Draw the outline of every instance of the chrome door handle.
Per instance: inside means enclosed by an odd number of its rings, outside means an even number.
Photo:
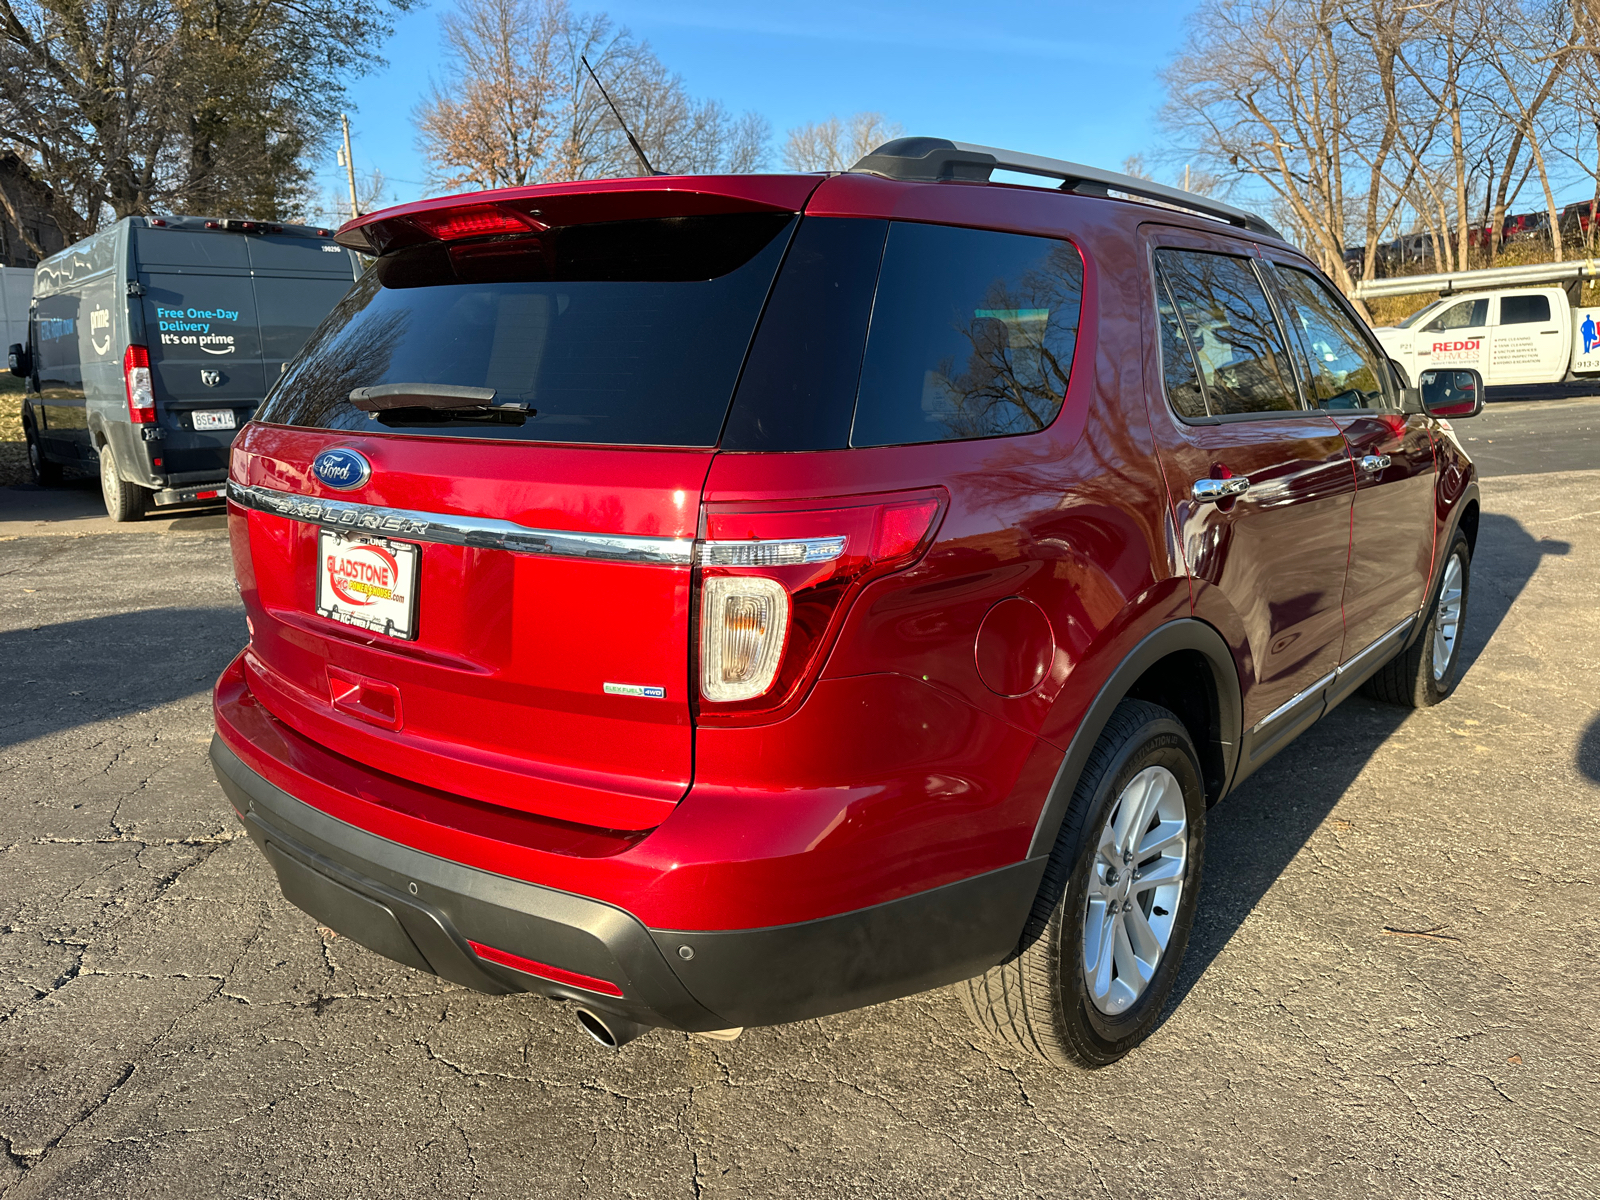
[[[1370,472],[1375,472],[1388,468],[1391,464],[1391,458],[1387,455],[1366,455],[1360,461],[1361,467]]]
[[[1247,492],[1251,485],[1247,477],[1234,477],[1229,479],[1217,479],[1209,478],[1198,480],[1192,485],[1191,493],[1194,500],[1204,503],[1218,501],[1241,495]]]

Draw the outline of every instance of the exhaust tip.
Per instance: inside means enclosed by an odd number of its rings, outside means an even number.
[[[609,1049],[617,1049],[647,1032],[650,1027],[607,1013],[598,1013],[586,1008],[577,1008],[574,1013],[580,1027],[598,1044]]]

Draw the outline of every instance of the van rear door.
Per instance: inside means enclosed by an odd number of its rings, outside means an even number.
[[[552,229],[436,210],[431,228],[463,237],[423,239],[379,259],[318,331],[236,447],[229,490],[236,566],[254,633],[245,672],[260,703],[303,737],[373,768],[484,803],[613,830],[647,829],[661,822],[693,779],[691,560],[705,478],[749,344],[813,180],[786,180],[788,204],[670,193],[647,180],[637,188],[682,215],[581,222],[593,210],[624,216],[615,188]],[[367,388],[395,407],[360,409],[351,397]],[[464,388],[475,407],[445,407]]]
[[[360,268],[355,254],[329,239],[270,233],[246,238],[251,266],[265,382],[269,389],[304,345],[313,330],[349,290]]]
[[[134,226],[138,279],[143,288],[144,319],[158,418],[169,430],[163,450],[168,475],[192,476],[225,470],[227,447],[313,329],[351,287],[354,255],[330,240],[291,234]]]
[[[183,428],[191,427],[187,414],[200,406],[241,408],[258,402],[264,393],[261,347],[247,241],[245,236],[218,231],[137,227],[132,229],[139,284],[143,287],[144,316],[154,391],[159,411],[175,412]]]

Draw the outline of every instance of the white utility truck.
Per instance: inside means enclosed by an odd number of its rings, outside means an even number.
[[[1600,270],[1594,263],[1557,263],[1429,276],[1375,280],[1358,285],[1357,295],[1362,297],[1428,290],[1448,293],[1424,305],[1399,324],[1374,330],[1383,348],[1412,376],[1434,367],[1472,367],[1480,373],[1487,388],[1558,384],[1600,374],[1600,308],[1573,307],[1570,299],[1578,290],[1574,283]],[[1504,286],[1507,275],[1527,277],[1527,286]],[[1553,283],[1552,278],[1570,281],[1566,287]]]

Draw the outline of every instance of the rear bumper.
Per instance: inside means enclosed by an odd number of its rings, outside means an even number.
[[[225,498],[226,493],[225,472],[218,472],[219,477],[216,481],[182,487],[168,487],[156,491],[153,497],[153,503],[158,506],[166,506],[201,501],[220,501]]]
[[[1003,959],[1014,947],[1042,877],[1044,859],[1034,859],[872,907],[791,925],[739,930],[654,930],[618,906],[462,864],[377,836],[301,801],[249,768],[218,734],[210,754],[222,788],[274,868],[286,897],[321,923],[393,959],[487,993],[533,992],[611,1012],[641,1023],[698,1031],[781,1023],[860,1007],[965,979]],[[609,985],[619,996],[503,966],[478,955],[473,943]]]

